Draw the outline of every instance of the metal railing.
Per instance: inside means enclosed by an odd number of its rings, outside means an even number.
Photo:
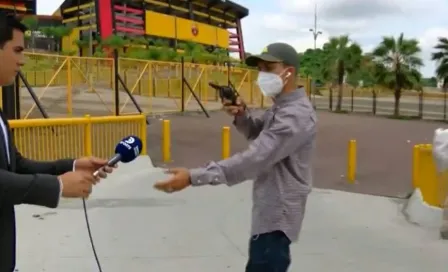
[[[253,70],[229,66],[217,66],[201,64],[174,62],[165,62],[120,58],[116,61],[112,58],[96,58],[26,53],[27,60],[23,70],[24,76],[50,117],[82,116],[86,114],[93,116],[115,115],[118,107],[118,115],[141,113],[150,114],[189,111],[207,111],[217,109],[221,107],[217,93],[207,84],[211,81],[221,85],[233,85],[247,103],[254,107],[264,107],[269,105],[271,99],[265,99],[260,92],[255,82],[258,72]],[[22,115],[25,119],[40,115],[33,114],[36,109],[36,105],[25,92],[21,97]],[[298,83],[309,88],[309,80],[301,79]]]
[[[399,112],[400,116],[406,118],[448,121],[447,93],[434,91],[403,91],[399,103]],[[389,90],[373,89],[344,89],[341,101],[341,106],[340,111],[348,113],[362,113],[372,115],[389,116],[394,114],[395,100],[393,92]],[[323,91],[311,94],[311,100],[317,109],[323,109],[333,111],[337,111],[338,93],[337,88]]]
[[[114,154],[115,145],[123,138],[129,135],[135,135],[141,138],[143,145],[142,155],[146,153],[146,117],[143,115],[130,115],[126,116],[115,116],[93,117],[88,116],[81,118],[58,118],[44,119],[22,120],[13,120],[9,121],[13,134],[15,143],[19,151],[28,158],[38,160],[52,160],[64,158],[73,158],[92,155],[104,158],[108,158]]]

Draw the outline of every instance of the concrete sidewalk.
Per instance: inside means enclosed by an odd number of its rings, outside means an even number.
[[[104,272],[159,272],[231,272],[244,271],[250,223],[251,197],[251,181],[231,188],[225,186],[194,188],[172,195],[167,195],[153,190],[152,184],[165,176],[160,169],[153,168],[147,157],[141,157],[136,162],[121,165],[115,173],[96,187],[94,192],[88,201],[90,221],[95,243]],[[448,265],[448,243],[438,239],[438,230],[425,229],[408,223],[401,212],[402,205],[398,201],[385,198],[335,191],[315,189],[309,198],[304,226],[299,243],[293,245],[293,263],[290,271],[321,272],[333,271],[342,272],[376,272],[380,271],[407,272],[446,272]],[[77,272],[82,271],[93,272],[97,271],[89,241],[80,200],[64,200],[60,208],[53,210],[25,205],[17,207],[18,229],[18,272]]]

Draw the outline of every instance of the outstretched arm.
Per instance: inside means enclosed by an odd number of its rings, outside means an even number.
[[[280,111],[276,113],[274,121],[271,127],[262,131],[258,137],[251,143],[248,149],[240,153],[234,155],[228,159],[216,162],[209,163],[207,167],[194,169],[190,170],[190,178],[192,186],[198,186],[208,184],[214,185],[221,184],[226,184],[231,186],[256,177],[261,172],[272,167],[272,166],[286,157],[306,140],[309,139],[310,132],[314,129],[314,120],[305,116],[301,118],[295,114],[288,113],[287,111]]]

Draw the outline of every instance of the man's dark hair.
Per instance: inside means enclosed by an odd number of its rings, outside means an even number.
[[[11,14],[8,14],[0,13],[0,48],[4,47],[5,43],[13,39],[13,30],[18,30],[22,32],[23,34],[27,29],[27,27],[23,24],[20,21],[17,17]]]

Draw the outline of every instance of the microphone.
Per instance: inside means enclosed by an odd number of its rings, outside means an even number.
[[[115,149],[115,155],[107,162],[107,166],[113,166],[119,162],[128,163],[132,161],[137,158],[140,154],[142,150],[142,141],[136,136],[131,135],[122,139],[117,145]],[[99,169],[92,174],[96,177],[99,173]]]

